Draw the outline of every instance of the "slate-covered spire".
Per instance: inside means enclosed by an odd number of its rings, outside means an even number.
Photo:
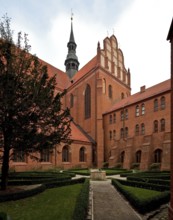
[[[79,64],[78,57],[76,55],[76,50],[77,44],[75,42],[73,30],[73,18],[71,15],[71,28],[70,37],[69,41],[67,45],[68,49],[68,53],[64,64],[65,64],[66,68],[66,72],[70,79],[71,78],[72,78],[78,70]]]

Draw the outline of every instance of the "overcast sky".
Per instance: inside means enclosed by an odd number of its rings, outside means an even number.
[[[12,20],[11,25],[15,35],[20,31],[27,33],[32,47],[31,53],[35,54],[40,58],[60,69],[65,71],[64,63],[67,53],[67,44],[70,34],[71,8],[74,14],[73,25],[74,35],[77,46],[77,54],[80,64],[80,68],[96,55],[97,47],[98,40],[103,48],[103,40],[108,36],[115,35],[118,41],[119,45],[123,52],[125,61],[125,67],[130,68],[131,74],[131,80],[132,94],[138,92],[141,86],[146,85],[147,88],[153,85],[170,78],[170,43],[166,40],[173,15],[173,0],[0,0],[0,18],[6,13]]]

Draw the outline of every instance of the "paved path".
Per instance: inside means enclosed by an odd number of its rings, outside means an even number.
[[[117,191],[111,184],[111,180],[108,180],[104,181],[90,181],[93,192],[93,220],[140,220],[141,218],[131,207],[128,203]]]

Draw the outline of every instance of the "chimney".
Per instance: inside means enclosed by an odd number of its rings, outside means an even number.
[[[144,86],[142,86],[140,87],[140,91],[141,93],[145,92],[146,88],[145,84]]]

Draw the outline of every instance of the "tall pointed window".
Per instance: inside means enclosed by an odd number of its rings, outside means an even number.
[[[125,118],[127,121],[128,117],[128,109],[126,109],[125,112]]]
[[[112,98],[112,86],[110,84],[108,88],[109,94],[109,98]]]
[[[145,124],[143,122],[141,125],[141,135],[145,135]]]
[[[103,85],[102,90],[103,88],[103,94],[107,93],[106,92],[106,81],[104,77],[103,80]]]
[[[85,91],[85,104],[84,102],[85,106],[85,119],[87,119],[91,117],[91,89],[89,85],[87,84]]]
[[[138,117],[139,115],[139,104],[138,106],[137,104],[136,109],[135,115]]]
[[[81,162],[85,162],[86,161],[85,152],[86,151],[85,147],[81,147],[79,153],[79,161]]]
[[[112,115],[110,115],[109,118],[109,123],[112,124]]]
[[[154,111],[158,111],[158,99],[155,99],[154,102]]]
[[[158,132],[158,121],[156,119],[153,123],[153,125],[154,129],[153,129],[155,133]]]
[[[125,152],[123,150],[120,155],[120,162],[123,163],[124,163],[125,156]]]
[[[74,104],[74,98],[73,94],[70,94],[70,107],[72,108]]]
[[[112,140],[112,131],[110,131],[109,134],[110,138],[109,136],[110,140]]]
[[[139,133],[139,126],[138,123],[135,127],[135,135],[137,135],[138,137]]]
[[[70,161],[70,157],[69,146],[64,146],[62,150],[62,162],[69,162]]]
[[[113,116],[113,123],[116,123],[116,113],[114,113]]]
[[[124,138],[124,129],[122,127],[120,130],[120,138]]]
[[[141,150],[138,150],[136,153],[135,158],[136,156],[136,163],[140,163],[141,161]]]
[[[160,149],[156,149],[154,152],[154,161],[152,162],[157,163],[161,163],[162,157],[162,150]]]
[[[164,96],[160,98],[162,99],[160,100],[161,102],[161,106],[160,106],[162,111],[163,110],[165,109],[165,97]]]
[[[144,102],[141,106],[141,114],[144,115],[145,113],[145,106]]]
[[[126,127],[124,131],[124,137],[127,138],[128,136],[128,127]]]
[[[113,138],[115,141],[116,137],[116,130],[113,130]]]
[[[160,130],[161,132],[165,131],[165,119],[161,119],[160,122]]]

